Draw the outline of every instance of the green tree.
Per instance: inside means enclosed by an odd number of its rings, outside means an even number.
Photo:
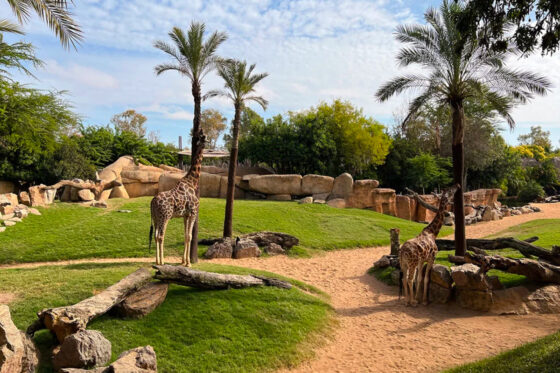
[[[201,122],[200,124],[203,131],[206,136],[209,148],[214,149],[216,148],[219,137],[226,127],[226,122],[227,120],[218,110],[212,109],[205,109],[201,114]]]
[[[552,144],[550,140],[550,132],[542,130],[541,126],[531,126],[530,133],[518,136],[518,140],[521,145],[537,146],[541,146],[545,152],[551,152]]]
[[[407,167],[406,176],[412,188],[421,188],[424,195],[425,190],[431,190],[448,185],[451,181],[450,173],[451,163],[448,158],[439,158],[429,153],[424,153],[408,159],[406,163]]]
[[[131,132],[135,134],[139,137],[144,137],[146,134],[146,129],[144,125],[148,119],[143,115],[134,110],[130,109],[118,114],[114,115],[110,121],[113,125],[118,131],[124,131]]]
[[[208,97],[217,96],[227,97],[233,103],[235,112],[233,122],[232,136],[228,174],[228,182],[226,200],[226,205],[223,234],[224,237],[231,237],[233,232],[233,210],[235,186],[235,179],[238,156],[238,149],[239,129],[242,111],[248,102],[252,101],[257,103],[265,110],[268,103],[263,97],[255,95],[255,86],[262,80],[268,76],[268,73],[254,74],[255,64],[248,66],[245,61],[229,60],[221,62],[218,66],[218,75],[223,79],[225,91],[210,91],[207,95]]]
[[[26,63],[31,63],[35,68],[43,65],[42,61],[34,55],[35,50],[31,43],[18,42],[11,44],[5,42],[2,34],[0,32],[0,79],[9,79],[10,75],[8,69],[16,69],[28,75],[33,76],[30,70],[27,68]]]
[[[261,116],[249,107],[245,107],[242,112],[241,117],[239,128],[239,139],[243,139],[250,134],[253,128],[264,125],[265,121]],[[230,126],[230,134],[224,134],[223,139],[226,146],[229,150],[231,147],[230,142],[231,144],[233,126]]]
[[[32,12],[36,13],[51,29],[59,39],[65,48],[71,45],[75,47],[82,39],[82,32],[80,28],[73,19],[71,13],[68,9],[68,3],[72,3],[72,1],[62,0],[7,0],[8,3],[17,19],[20,25],[27,22],[30,18]],[[18,26],[5,19],[0,19],[0,32],[13,32],[22,33]]]
[[[514,121],[510,114],[513,103],[525,102],[536,94],[544,95],[551,84],[547,79],[533,73],[507,69],[505,66],[507,58],[513,54],[513,50],[499,51],[483,48],[477,38],[460,33],[457,27],[457,20],[464,10],[463,3],[449,3],[445,0],[439,10],[432,8],[426,12],[425,17],[428,25],[411,25],[399,26],[396,32],[398,40],[409,45],[400,51],[397,58],[402,66],[418,64],[426,74],[409,74],[395,79],[383,85],[376,93],[379,100],[386,101],[392,96],[409,89],[421,88],[422,92],[411,103],[408,109],[411,117],[429,102],[448,103],[452,113],[452,148],[454,175],[454,182],[460,186],[454,197],[456,255],[463,255],[466,250],[466,243],[464,219],[464,154],[463,143],[465,127],[465,116],[464,103],[470,97],[478,97],[484,100],[513,126]]]
[[[204,23],[192,22],[189,29],[186,33],[177,26],[168,34],[174,45],[161,41],[155,41],[154,46],[169,55],[174,60],[170,63],[159,64],[155,68],[156,74],[159,75],[167,71],[176,71],[185,76],[191,81],[191,91],[194,101],[194,114],[192,130],[192,141],[191,148],[192,154],[196,154],[196,149],[201,133],[200,124],[202,95],[201,88],[202,82],[205,76],[216,68],[217,63],[220,59],[216,54],[218,48],[227,38],[226,33],[216,32],[212,33],[205,41],[205,32],[206,28]],[[196,263],[198,260],[198,216],[193,228],[191,250],[191,263]],[[193,156],[191,162],[195,159]]]
[[[484,27],[480,38],[482,44],[496,50],[504,51],[513,46],[517,47],[524,53],[530,53],[539,48],[543,54],[551,54],[557,51],[560,41],[560,7],[557,0],[467,0],[468,4],[459,21],[459,28],[461,32],[474,34],[479,33],[478,25],[482,23]]]

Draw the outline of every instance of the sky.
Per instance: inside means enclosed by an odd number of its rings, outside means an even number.
[[[75,49],[65,50],[47,26],[35,17],[23,27],[27,35],[7,38],[12,41],[21,39],[33,43],[45,65],[34,73],[36,79],[14,73],[16,79],[40,89],[66,91],[66,98],[82,117],[85,124],[106,125],[114,114],[133,109],[146,115],[148,130],[157,132],[162,141],[176,143],[179,135],[186,139],[192,125],[193,105],[189,80],[175,72],[168,72],[156,77],[154,66],[170,61],[166,55],[152,46],[155,40],[169,40],[167,33],[175,26],[186,29],[192,20],[205,22],[209,31],[225,31],[229,38],[218,50],[220,56],[247,60],[256,64],[256,71],[270,73],[257,87],[257,92],[270,102],[266,112],[255,105],[253,109],[265,117],[306,109],[323,101],[347,100],[375,119],[388,126],[394,125],[394,114],[405,111],[412,94],[401,95],[383,103],[378,102],[374,95],[380,85],[407,70],[398,66],[395,57],[401,45],[394,38],[393,32],[398,24],[423,23],[423,13],[431,6],[439,6],[439,1],[416,0],[180,0],[77,0],[72,10],[84,33],[84,41]],[[518,135],[529,132],[531,125],[539,125],[550,132],[554,147],[560,146],[560,52],[553,56],[543,57],[539,54],[510,61],[511,65],[546,75],[554,85],[546,97],[539,97],[512,112],[517,128],[502,133],[508,143],[516,145]],[[216,108],[229,118],[233,116],[233,106],[223,98],[213,98],[203,103],[203,108]],[[224,84],[214,75],[209,75],[204,82],[203,91],[222,88]],[[6,1],[0,1],[1,18],[12,16]]]

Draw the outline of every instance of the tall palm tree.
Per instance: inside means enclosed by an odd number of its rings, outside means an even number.
[[[238,143],[241,114],[247,102],[253,101],[260,105],[265,110],[268,103],[263,97],[255,95],[255,86],[263,79],[268,76],[268,73],[254,74],[255,64],[253,64],[248,67],[246,61],[226,60],[220,63],[217,70],[218,74],[224,81],[224,86],[225,90],[214,90],[207,93],[206,97],[221,96],[226,97],[232,101],[235,111],[233,122],[231,147],[228,174],[228,181],[223,236],[228,237],[232,237],[233,209],[234,199],[235,181],[238,153]]]
[[[73,19],[71,13],[68,9],[68,3],[73,3],[73,1],[63,0],[7,0],[20,25],[28,21],[33,11],[50,27],[66,49],[71,45],[75,47],[82,39],[82,32],[80,28]],[[20,27],[4,19],[0,19],[0,32],[12,32],[21,33]]]
[[[155,41],[154,46],[172,57],[173,62],[157,65],[155,68],[156,74],[159,75],[167,71],[176,71],[185,76],[191,81],[191,91],[194,101],[194,114],[192,132],[192,141],[191,150],[192,154],[196,153],[198,141],[201,135],[200,121],[202,96],[201,91],[202,81],[207,74],[215,69],[220,58],[215,54],[218,48],[227,38],[227,34],[220,32],[213,32],[205,41],[205,34],[206,28],[204,23],[192,22],[186,33],[178,27],[174,27],[168,34],[174,45],[161,41]],[[198,259],[198,216],[193,228],[191,248],[191,262],[196,263]],[[191,156],[191,165],[194,160]]]
[[[421,93],[409,104],[409,113],[405,122],[414,116],[426,103],[446,104],[450,106],[452,119],[452,149],[454,182],[461,186],[454,195],[456,255],[463,255],[466,250],[463,195],[464,187],[464,154],[463,141],[465,124],[464,109],[465,100],[470,97],[479,97],[485,99],[512,128],[515,123],[510,114],[513,104],[524,103],[536,94],[545,95],[551,85],[546,78],[530,72],[508,69],[505,65],[507,58],[518,53],[512,49],[501,52],[480,46],[476,36],[463,36],[457,29],[457,20],[464,8],[464,3],[444,1],[439,10],[432,8],[425,13],[426,25],[406,25],[398,27],[396,31],[396,39],[409,45],[401,49],[397,57],[401,66],[419,64],[422,69],[420,73],[410,74],[395,78],[378,89],[376,96],[382,102],[394,95],[410,89],[418,89]]]

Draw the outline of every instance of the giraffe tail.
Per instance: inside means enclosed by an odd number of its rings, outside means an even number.
[[[151,250],[151,245],[153,233],[153,221],[152,221],[150,226],[149,237],[149,243],[148,252],[152,251]]]

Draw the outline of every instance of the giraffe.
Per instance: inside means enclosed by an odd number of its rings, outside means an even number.
[[[159,193],[151,200],[151,223],[149,241],[150,247],[153,233],[156,243],[156,264],[164,265],[164,241],[167,225],[170,219],[179,217],[183,217],[185,239],[182,260],[183,265],[190,267],[190,250],[192,230],[199,210],[199,198],[197,192],[206,137],[201,133],[196,149],[196,153],[192,155],[195,158],[189,170],[185,176],[179,180],[178,184],[171,190]]]
[[[417,298],[422,278],[422,270],[425,262],[427,263],[423,281],[423,304],[427,306],[427,294],[430,271],[433,265],[438,249],[435,240],[442,226],[446,209],[449,199],[456,191],[459,186],[455,185],[442,193],[437,213],[429,225],[425,227],[419,235],[405,242],[399,250],[399,261],[401,268],[402,283],[406,305],[411,305],[415,306],[418,302]],[[416,279],[416,287],[413,286]],[[416,294],[413,292],[416,288]]]

